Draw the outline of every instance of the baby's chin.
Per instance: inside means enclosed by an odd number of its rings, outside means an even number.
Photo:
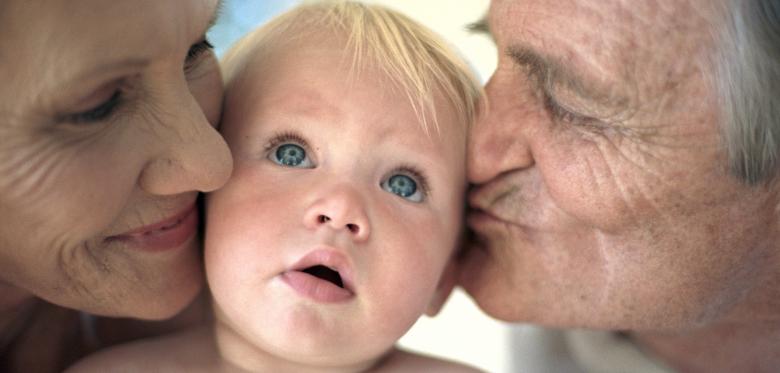
[[[217,321],[217,342],[224,358],[233,364],[253,370],[252,361],[261,362],[264,370],[272,367],[278,371],[297,371],[315,367],[325,367],[336,368],[340,371],[364,371],[375,365],[393,350],[396,338],[379,340],[364,328],[329,328],[334,325],[312,310],[298,309],[291,312],[289,317],[281,318],[276,322],[252,327],[233,328],[219,319]],[[249,353],[235,354],[230,351],[248,351]]]
[[[241,356],[251,359],[253,355],[260,361],[269,361],[272,366],[294,364],[293,369],[275,369],[279,371],[298,371],[307,366],[321,366],[350,368],[361,367],[369,368],[389,352],[408,327],[405,323],[382,323],[367,315],[368,310],[362,308],[359,290],[354,298],[346,302],[334,304],[313,302],[306,298],[295,296],[285,284],[279,284],[273,282],[260,294],[255,294],[257,300],[244,303],[236,303],[230,309],[215,302],[216,332],[219,350],[226,351],[228,356],[233,356],[227,351],[246,351]],[[215,300],[230,301],[222,298],[216,292]]]

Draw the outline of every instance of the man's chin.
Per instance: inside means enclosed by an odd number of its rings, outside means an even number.
[[[470,247],[463,252],[458,262],[458,284],[461,286],[471,295],[480,293],[478,292],[479,286],[482,282],[481,278],[485,269],[486,263],[488,259],[488,254],[482,249]]]
[[[468,248],[459,261],[459,272],[458,283],[473,299],[482,311],[494,318],[504,321],[517,322],[522,320],[516,309],[520,302],[512,302],[515,297],[507,283],[508,279],[503,275],[491,256],[488,252],[480,248]]]

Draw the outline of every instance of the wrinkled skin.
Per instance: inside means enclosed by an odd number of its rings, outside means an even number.
[[[469,180],[476,185],[468,199],[473,210],[467,222],[479,238],[464,260],[459,281],[486,312],[502,319],[565,327],[586,327],[677,332],[722,324],[779,323],[778,184],[747,186],[729,174],[719,129],[721,121],[717,99],[708,77],[718,14],[710,1],[524,1],[492,0],[488,21],[499,52],[498,68],[486,86],[489,109],[472,131],[469,150]],[[544,75],[540,59],[560,61],[556,74]]]
[[[143,250],[111,237],[156,223],[192,206],[199,191],[211,191],[223,185],[233,165],[226,144],[214,128],[220,117],[222,85],[216,61],[210,50],[187,58],[201,40],[215,12],[217,0],[187,1],[80,1],[6,0],[0,13],[0,138],[0,287],[4,300],[33,295],[63,306],[105,315],[158,319],[171,316],[188,304],[202,287],[198,237],[192,236],[179,246],[156,252]],[[101,111],[118,94],[114,109]]]

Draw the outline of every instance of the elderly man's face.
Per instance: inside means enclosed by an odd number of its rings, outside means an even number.
[[[465,258],[460,281],[488,313],[504,319],[562,326],[644,329],[677,329],[700,325],[719,318],[757,317],[755,304],[778,297],[777,186],[747,187],[729,175],[719,130],[719,103],[710,79],[719,17],[711,1],[660,1],[492,0],[488,21],[499,50],[499,66],[487,86],[489,110],[473,130],[469,151],[469,178],[476,185],[468,200],[474,210],[467,219],[478,239]]]

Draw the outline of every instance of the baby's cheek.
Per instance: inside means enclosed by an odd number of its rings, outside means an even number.
[[[394,288],[385,290],[376,294],[382,294],[381,301],[374,306],[372,312],[373,325],[377,328],[376,333],[382,336],[385,343],[389,346],[406,333],[423,313],[432,295],[432,291],[423,286],[423,282],[429,282],[429,280],[414,281],[410,272],[408,280],[394,281]]]

